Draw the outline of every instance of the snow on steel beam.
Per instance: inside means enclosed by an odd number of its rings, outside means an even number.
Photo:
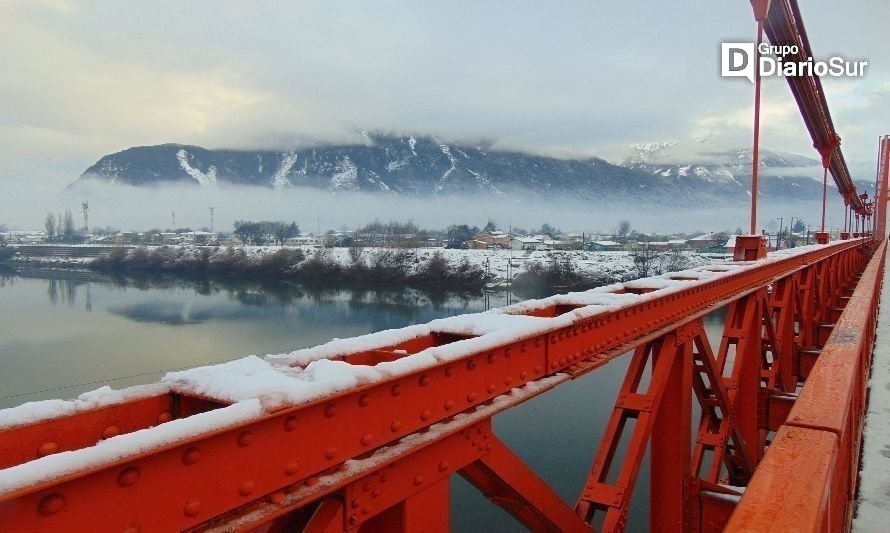
[[[860,214],[865,213],[865,207],[857,192],[840,147],[841,138],[836,132],[819,76],[785,76],[812,139],[814,145],[831,174],[842,197],[848,199],[853,209]],[[786,46],[794,46],[798,53],[789,53],[780,57],[783,61],[804,62],[813,55],[798,5],[797,0],[772,0],[765,23],[765,31],[771,44],[779,47]],[[786,51],[793,48],[781,48]]]
[[[36,402],[0,412],[0,522],[21,525],[22,529],[61,528],[72,520],[87,523],[98,520],[125,530],[133,520],[150,529],[189,528],[299,482],[310,485],[349,462],[519,388],[534,387],[550,377],[598,367],[654,336],[662,335],[706,313],[813,264],[864,247],[868,239],[853,239],[775,252],[760,261],[721,264],[527,302],[479,314],[464,315],[348,339],[334,340],[321,346],[263,358],[252,356],[233,362],[168,374],[155,389],[108,391],[69,402]],[[119,420],[108,419],[110,405],[126,406]],[[104,501],[101,511],[89,502]]]

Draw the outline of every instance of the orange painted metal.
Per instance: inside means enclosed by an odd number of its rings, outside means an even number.
[[[875,254],[869,262],[808,376],[801,392],[755,473],[727,527],[727,531],[840,531],[849,529],[852,518],[859,465],[859,455],[867,396],[867,382],[887,246],[886,241],[881,241]]]
[[[832,474],[838,461],[838,438],[831,433],[795,427],[783,426],[777,433],[773,442],[726,525],[725,531],[768,531],[772,532],[791,531],[840,531],[823,528],[825,515],[829,512]]]
[[[425,530],[447,524],[447,478],[455,472],[465,476],[514,517],[536,530],[585,530],[596,509],[605,511],[605,530],[621,530],[628,512],[631,495],[647,446],[651,446],[652,526],[665,531],[714,531],[727,519],[737,493],[725,483],[744,484],[753,477],[770,429],[790,426],[787,406],[803,373],[800,353],[818,351],[820,333],[829,338],[836,312],[847,304],[843,294],[864,266],[869,242],[852,240],[821,246],[801,254],[777,258],[710,280],[687,280],[688,288],[651,298],[447,363],[297,407],[285,407],[259,420],[198,436],[187,441],[122,458],[110,464],[0,496],[0,523],[22,531],[72,530],[72,524],[84,525],[83,530],[190,530],[312,527],[321,530]],[[595,369],[635,346],[635,355],[587,485],[574,512],[491,434],[489,417],[525,399],[492,403],[491,399],[533,382],[535,392]],[[29,461],[48,435],[72,448],[96,443],[98,427],[111,423],[124,432],[222,406],[206,399],[164,395],[117,406],[118,411],[93,411],[0,432],[10,446],[0,451],[6,465]],[[396,347],[342,355],[344,361],[367,364],[458,340],[436,333]],[[699,317],[729,303],[730,308],[719,350],[713,354]],[[436,423],[454,424],[477,412],[484,409],[484,417],[456,430],[431,429]],[[579,306],[561,305],[531,310],[532,316],[558,316]],[[690,441],[692,396],[702,411],[695,442]],[[403,447],[395,442],[409,435],[428,439],[421,445]],[[618,444],[623,430],[632,435],[622,458]],[[640,390],[649,360],[653,371],[647,390]],[[822,354],[809,374],[821,377]],[[33,435],[22,446],[13,436]],[[851,477],[834,477],[849,488]]]

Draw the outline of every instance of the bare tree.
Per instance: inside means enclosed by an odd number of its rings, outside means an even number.
[[[654,250],[649,245],[642,245],[634,249],[631,254],[635,266],[640,277],[646,277],[654,274],[660,265],[660,253]]]
[[[48,241],[53,241],[56,235],[56,219],[54,214],[51,211],[47,213],[44,224],[45,229]]]
[[[64,218],[61,223],[60,233],[63,241],[70,242],[74,240],[76,229],[72,210],[68,209],[65,212]]]
[[[624,219],[619,221],[617,230],[616,235],[621,238],[626,238],[630,233],[632,228],[631,224],[628,220]]]

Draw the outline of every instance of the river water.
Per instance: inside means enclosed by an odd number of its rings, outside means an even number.
[[[523,299],[510,293],[482,294],[431,294],[414,290],[356,290],[308,288],[295,285],[260,286],[187,281],[115,281],[86,272],[32,271],[0,275],[0,408],[46,398],[69,398],[107,384],[116,388],[155,381],[169,370],[226,361],[249,354],[277,353],[321,343],[336,337],[347,337],[505,305]],[[570,382],[495,417],[495,432],[569,503],[573,503],[584,482],[630,358],[623,357],[576,381]],[[510,516],[491,504],[460,476],[452,476],[452,530],[497,532],[524,531]],[[646,530],[648,499],[647,467],[642,467],[629,522],[629,530]],[[712,342],[719,339],[722,315],[717,313],[706,321]]]

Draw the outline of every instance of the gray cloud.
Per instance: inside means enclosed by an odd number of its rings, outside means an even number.
[[[561,155],[601,155],[619,161],[630,143],[706,137],[708,150],[750,145],[752,89],[748,81],[718,77],[719,41],[750,39],[754,26],[748,2],[715,3],[711,0],[689,0],[679,5],[671,2],[469,2],[220,2],[10,1],[0,6],[0,186],[6,194],[34,187],[59,190],[102,155],[136,145],[176,142],[228,148],[287,148],[306,143],[353,140],[358,128],[432,133],[451,139],[495,139],[497,146]],[[883,45],[890,6],[885,0],[855,0],[841,6],[828,0],[812,0],[802,7],[816,55],[838,53],[871,61],[867,79],[856,82],[826,80],[825,87],[849,160],[874,161],[875,138],[889,129],[883,121],[890,110],[890,51]],[[785,82],[775,79],[765,84],[764,147],[810,155],[813,151]]]

